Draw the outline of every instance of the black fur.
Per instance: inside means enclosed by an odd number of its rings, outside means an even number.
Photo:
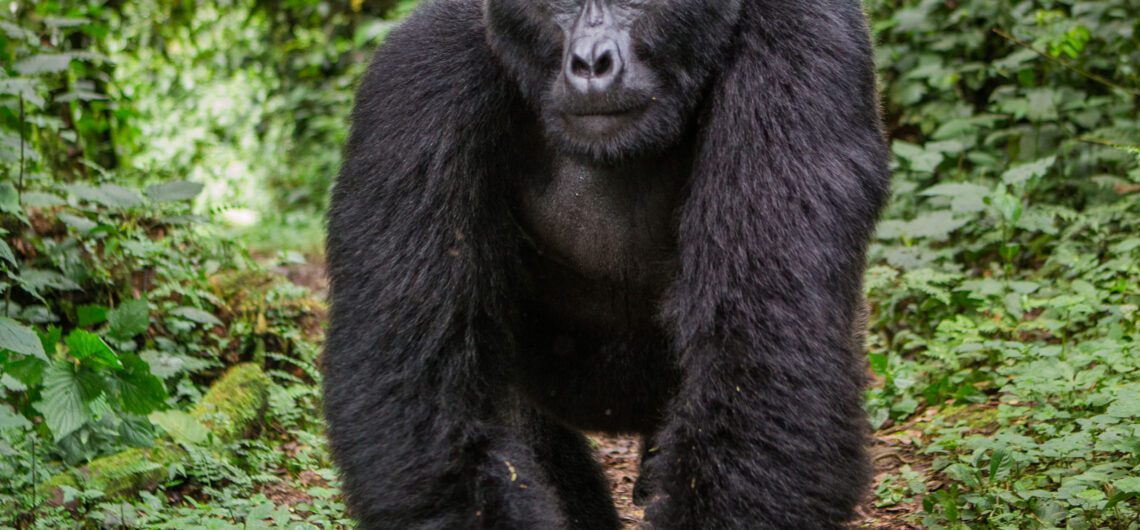
[[[353,517],[365,528],[618,529],[607,487],[580,429],[644,433],[657,445],[646,471],[655,494],[645,524],[658,529],[841,529],[863,495],[868,477],[861,395],[863,364],[851,338],[858,335],[864,249],[887,191],[886,148],[881,132],[867,32],[859,0],[652,0],[639,7],[626,91],[578,99],[558,83],[565,47],[554,15],[581,0],[438,0],[428,3],[387,38],[360,86],[345,160],[333,193],[327,245],[333,309],[323,365],[328,434]],[[656,97],[639,118],[616,117],[612,134],[582,135],[558,111],[616,104]]]

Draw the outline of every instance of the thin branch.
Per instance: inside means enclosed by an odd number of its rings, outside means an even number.
[[[1140,144],[1134,144],[1110,140],[1106,140],[1095,138],[1082,136],[1075,139],[1080,142],[1123,149],[1140,149]]]
[[[19,113],[20,145],[20,157],[18,173],[17,198],[18,205],[22,208],[22,196],[24,187],[25,165],[25,103],[23,93],[19,97]]]
[[[1038,49],[1031,44],[1015,37],[1011,34],[999,28],[993,28],[993,32],[1003,38],[1025,48],[1050,61],[1074,72],[1093,81],[1125,92],[1140,97],[1140,89],[1125,87],[1097,74],[1089,72],[1060,59],[1052,56]]]

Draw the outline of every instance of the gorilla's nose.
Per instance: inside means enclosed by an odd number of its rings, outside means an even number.
[[[619,46],[614,39],[603,36],[585,36],[574,41],[567,59],[565,75],[568,82],[574,89],[582,93],[601,92],[608,89],[620,78],[624,65]]]

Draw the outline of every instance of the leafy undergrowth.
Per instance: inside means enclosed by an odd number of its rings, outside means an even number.
[[[323,306],[313,291],[323,290],[321,267],[291,251],[319,226],[308,213],[322,208],[351,96],[350,88],[372,44],[391,23],[360,11],[362,3],[289,2],[105,3],[65,0],[58,2],[12,2],[0,23],[0,385],[0,528],[338,528],[348,525],[321,431],[317,363]],[[872,448],[877,477],[858,524],[861,528],[1140,529],[1140,135],[1140,18],[1128,0],[869,0],[895,166],[895,194],[872,248],[866,286],[873,313],[868,348],[874,383],[867,393],[867,412],[877,432]],[[226,203],[259,197],[283,218],[258,226],[252,241],[271,249],[253,260],[217,221],[254,206]],[[635,472],[633,442],[603,438],[599,446],[629,526],[639,517],[627,497]],[[266,392],[233,401],[250,411],[217,406],[233,366],[250,369]],[[402,14],[415,2],[400,0]]]
[[[881,468],[868,527],[906,524],[931,528],[1037,529],[1140,528],[1140,191],[1140,77],[1136,11],[1125,2],[1039,2],[1023,0],[903,1],[871,1],[896,163],[895,196],[879,229],[865,286],[874,308],[869,362],[877,380],[866,405],[880,436],[875,451]]]
[[[0,528],[128,527],[254,528],[274,522],[296,527],[332,528],[346,524],[325,450],[317,407],[318,391],[315,367],[323,305],[306,291],[246,256],[237,246],[211,232],[209,219],[188,215],[186,202],[200,189],[187,183],[170,183],[139,190],[108,184],[22,189],[15,206],[19,208],[0,245],[6,277],[4,311],[0,321],[0,485]],[[265,395],[253,396],[210,384],[238,362],[265,369],[269,379],[256,387]]]

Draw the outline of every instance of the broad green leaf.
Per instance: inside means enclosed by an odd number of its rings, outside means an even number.
[[[1140,494],[1140,476],[1130,476],[1116,481],[1112,484],[1116,490],[1126,492]]]
[[[28,390],[28,386],[8,373],[0,373],[0,387],[4,388],[12,392],[25,392]]]
[[[62,187],[79,199],[115,209],[125,209],[135,207],[144,203],[143,198],[137,191],[111,184],[106,184],[96,187],[85,184],[69,184]]]
[[[79,17],[45,17],[43,22],[46,26],[60,28],[75,27],[84,25],[90,23],[90,19]]]
[[[129,208],[141,205],[143,202],[142,198],[138,191],[111,184],[106,184],[98,187],[102,201],[105,206],[119,208]]]
[[[108,308],[100,305],[84,305],[76,309],[76,313],[79,326],[84,327],[100,324],[106,321],[108,317]]]
[[[180,307],[170,311],[171,315],[186,319],[201,324],[211,326],[220,326],[224,324],[216,317],[210,313],[197,308],[189,307]]]
[[[97,227],[99,224],[85,217],[64,213],[60,213],[58,216],[59,220],[68,226],[74,229],[81,234],[86,233]]]
[[[37,335],[32,329],[6,317],[0,317],[0,349],[8,350],[18,354],[30,356],[46,361],[48,360],[42,344]]]
[[[976,184],[966,183],[947,183],[933,186],[922,191],[920,195],[927,196],[949,197],[951,201],[951,209],[957,213],[971,213],[985,211],[987,207],[984,200],[990,192],[990,188]]]
[[[90,332],[76,329],[67,336],[66,342],[71,356],[81,361],[89,361],[98,365],[120,370],[123,366],[119,358],[111,348],[98,336]]]
[[[116,374],[116,382],[123,408],[127,412],[142,415],[147,414],[162,406],[168,396],[164,383],[152,374],[150,368],[145,361],[133,354],[125,354],[121,357],[125,370]]]
[[[23,75],[37,75],[49,73],[57,73],[66,71],[73,57],[68,54],[38,54],[21,60],[16,62],[13,68],[17,72]]]
[[[1051,156],[1029,163],[1020,165],[1004,172],[1002,176],[1003,182],[1015,186],[1020,186],[1031,180],[1040,178],[1047,174],[1049,170],[1055,165],[1056,160],[1056,156]]]
[[[202,359],[160,351],[148,350],[141,353],[140,357],[150,366],[151,373],[157,377],[167,379],[184,372],[196,372],[210,367],[211,363]]]
[[[1124,419],[1136,418],[1140,418],[1140,392],[1130,391],[1122,391],[1117,397],[1115,401],[1108,407],[1107,414],[1112,417]]]
[[[116,308],[110,311],[108,315],[109,331],[112,337],[122,340],[132,338],[147,331],[150,321],[148,303],[146,299],[136,299],[122,303]]]
[[[904,141],[895,141],[892,145],[892,150],[896,156],[907,162],[910,168],[915,171],[929,173],[934,171],[941,163],[944,159],[944,155],[936,151],[927,150],[917,145],[908,143]]]
[[[7,404],[0,404],[0,433],[6,430],[15,429],[24,430],[32,428],[33,424],[21,415],[17,413]]]
[[[200,194],[204,187],[202,184],[188,181],[173,181],[150,186],[145,189],[146,196],[152,200],[158,202],[175,202],[192,200]]]
[[[22,196],[24,205],[33,207],[42,208],[65,205],[66,201],[55,195],[41,192],[25,192]]]
[[[950,234],[969,223],[969,219],[956,217],[949,211],[936,211],[921,215],[906,223],[903,229],[904,233],[913,238],[925,238],[942,241],[946,239]]]
[[[0,213],[5,213],[13,215],[19,215],[21,211],[19,195],[15,187],[10,182],[4,182],[0,184]]]
[[[34,404],[34,408],[43,414],[44,419],[55,440],[58,441],[79,429],[90,419],[90,413],[81,396],[80,384],[75,365],[66,361],[57,361],[45,371],[43,379],[43,388],[41,400]]]
[[[6,79],[0,79],[0,94],[21,97],[32,107],[42,108],[47,102],[38,94],[43,85],[39,80],[32,78],[8,78]]]
[[[183,444],[200,446],[206,444],[209,439],[210,431],[195,417],[185,412],[174,410],[169,411],[153,412],[148,417],[154,424],[159,426],[170,435],[172,439]]]
[[[15,359],[9,358],[7,362],[4,366],[5,375],[13,377],[21,384],[31,387],[36,387],[41,384],[43,371],[49,362],[40,358],[31,356],[27,356]]]
[[[29,42],[33,42],[36,38],[36,34],[21,27],[6,21],[0,21],[0,28],[8,38],[15,40],[20,40]]]
[[[156,435],[154,426],[150,420],[144,416],[140,416],[129,414],[122,414],[118,431],[123,442],[134,447],[153,447]]]
[[[0,239],[0,260],[6,261],[13,267],[18,268],[19,264],[14,253],[8,244],[4,240]]]
[[[1056,90],[1049,88],[1030,89],[1027,94],[1026,117],[1032,121],[1038,122],[1050,120],[1055,120],[1058,116],[1057,101],[1061,99],[1058,95]]]
[[[37,269],[26,269],[17,278],[18,282],[24,287],[29,289],[34,293],[41,293],[45,290],[57,290],[61,291],[78,290],[82,289],[79,285],[59,272],[49,270]]]

